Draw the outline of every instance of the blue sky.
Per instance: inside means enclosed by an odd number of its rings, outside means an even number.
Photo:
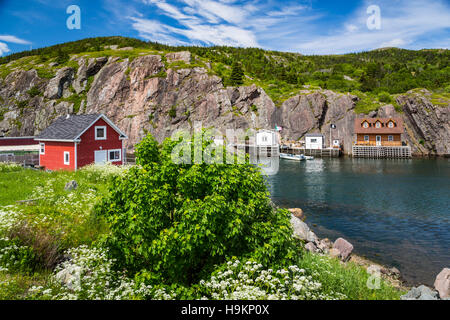
[[[237,1],[233,0],[61,0],[0,0],[0,55],[76,40],[88,37],[121,35],[175,45],[191,44],[200,45],[225,45],[247,47],[254,47],[307,54],[336,54],[369,50],[390,46],[412,49],[433,48],[450,48],[450,0],[353,0],[349,1],[309,0],[286,1],[264,0]],[[78,5],[81,10],[81,29],[69,30],[65,24],[69,15],[65,12],[69,5]],[[367,22],[373,15],[373,11],[367,12],[370,6],[377,6],[380,11],[378,28],[370,27]]]

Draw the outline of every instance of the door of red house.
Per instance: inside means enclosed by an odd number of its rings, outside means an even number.
[[[95,151],[95,164],[103,164],[107,162],[107,151],[105,150],[98,150],[100,151]]]

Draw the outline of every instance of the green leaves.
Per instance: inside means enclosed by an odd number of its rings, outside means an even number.
[[[136,163],[143,166],[152,164],[153,163],[160,163],[161,159],[160,158],[160,152],[158,143],[152,135],[147,135],[142,141],[136,148]]]
[[[192,284],[213,270],[215,265],[222,263],[228,258],[234,256],[259,256],[262,261],[271,262],[273,258],[280,259],[289,255],[291,236],[288,216],[284,211],[277,212],[272,209],[263,177],[257,169],[250,165],[205,164],[175,165],[170,159],[170,153],[176,145],[172,140],[166,140],[162,146],[158,145],[152,136],[147,136],[137,148],[137,162],[142,166],[131,168],[124,177],[118,177],[113,182],[108,195],[97,208],[97,212],[106,218],[112,233],[103,241],[109,248],[117,262],[117,266],[132,274],[155,273],[155,277],[166,283]]]

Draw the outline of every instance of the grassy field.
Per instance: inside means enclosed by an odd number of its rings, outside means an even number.
[[[108,225],[95,214],[94,206],[108,191],[108,182],[112,177],[124,174],[126,169],[112,166],[98,167],[93,166],[76,172],[45,172],[22,168],[18,166],[0,164],[0,299],[178,299],[182,298],[199,299],[205,297],[209,299],[219,299],[225,297],[240,297],[246,299],[277,299],[284,296],[271,287],[280,285],[280,282],[273,282],[275,278],[281,280],[286,279],[290,289],[286,289],[290,297],[313,299],[399,299],[401,292],[383,281],[379,289],[373,290],[367,287],[368,274],[364,268],[351,263],[343,264],[335,259],[300,251],[297,265],[289,268],[303,268],[304,276],[282,278],[283,272],[290,272],[288,268],[281,270],[270,280],[261,277],[273,271],[262,270],[249,272],[249,277],[259,282],[259,295],[243,294],[233,286],[227,287],[228,293],[222,297],[223,291],[216,293],[209,286],[217,280],[213,276],[204,283],[187,288],[188,295],[179,295],[180,289],[172,292],[168,289],[139,285],[135,280],[124,277],[120,270],[114,270],[112,261],[107,259],[107,255],[98,245],[98,240],[109,232]],[[62,270],[79,270],[80,282],[75,287],[62,285],[58,273]],[[221,284],[241,280],[237,274],[229,271]],[[76,190],[68,191],[64,190],[65,183],[75,179],[79,185]],[[292,285],[297,282],[300,291],[294,295]],[[15,201],[35,198],[35,201],[19,204]],[[68,251],[73,260],[63,262]],[[243,267],[237,266],[239,270],[247,266],[242,262]]]

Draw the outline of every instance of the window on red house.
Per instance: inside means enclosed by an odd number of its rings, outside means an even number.
[[[117,161],[121,161],[121,150],[119,149],[115,150],[109,150],[109,161],[113,162]]]
[[[95,127],[95,139],[98,140],[106,140],[106,126],[99,126]]]
[[[70,163],[70,152],[64,152],[64,163],[65,165],[69,165]]]

